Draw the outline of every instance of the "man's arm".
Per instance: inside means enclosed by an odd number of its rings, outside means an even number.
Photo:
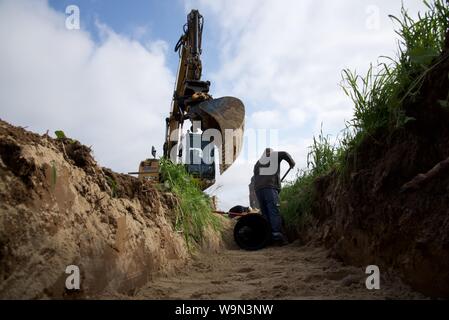
[[[279,163],[283,160],[287,161],[290,166],[290,168],[294,168],[296,164],[295,165],[295,161],[292,158],[289,153],[282,151],[278,153],[279,157]]]
[[[254,166],[253,171],[253,175],[254,177],[259,175],[260,171],[259,173],[259,162],[257,162]]]

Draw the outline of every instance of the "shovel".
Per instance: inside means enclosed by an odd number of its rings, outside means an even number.
[[[281,180],[282,183],[286,177],[292,169],[291,166],[286,173],[284,175]]]

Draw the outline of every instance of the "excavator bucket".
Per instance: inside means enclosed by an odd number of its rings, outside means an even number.
[[[208,129],[216,129],[220,131],[222,139],[221,143],[216,141],[217,146],[221,152],[220,170],[220,174],[224,173],[232,164],[237,158],[242,148],[243,141],[245,110],[243,103],[239,99],[232,97],[221,98],[204,101],[192,107],[190,111],[191,119],[201,121],[201,125],[203,132]]]

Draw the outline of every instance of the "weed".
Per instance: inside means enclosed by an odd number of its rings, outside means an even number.
[[[371,64],[366,74],[362,76],[349,70],[344,70],[342,74],[342,87],[347,96],[351,99],[354,105],[354,117],[348,121],[340,139],[333,146],[328,139],[322,132],[314,140],[308,155],[307,170],[300,171],[295,182],[286,185],[282,190],[281,197],[281,211],[288,225],[303,227],[310,217],[314,197],[313,186],[316,179],[334,170],[342,175],[348,167],[348,162],[351,158],[355,159],[357,149],[365,138],[372,135],[379,129],[389,132],[417,119],[406,116],[405,101],[413,101],[419,93],[424,80],[428,73],[449,57],[441,54],[444,47],[445,37],[449,27],[449,4],[444,0],[434,0],[430,2],[424,0],[427,10],[424,14],[419,14],[417,20],[412,19],[406,9],[402,7],[400,18],[390,16],[394,22],[399,24],[398,34],[400,38],[398,45],[398,55],[397,59],[381,57],[381,61],[375,67]],[[449,92],[447,99],[439,101],[441,107],[449,107]]]
[[[56,138],[59,139],[65,139],[67,138],[64,132],[65,131],[60,130],[56,130],[58,131],[55,131]]]
[[[51,163],[51,185],[53,190],[54,190],[56,186],[57,176],[57,171],[55,162],[54,159]]]
[[[175,164],[170,161],[165,159],[161,159],[160,163],[162,179],[165,185],[176,195],[179,200],[177,208],[177,215],[175,223],[175,227],[178,231],[182,231],[189,248],[194,244],[200,242],[203,236],[203,232],[209,225],[217,231],[221,229],[221,223],[217,216],[212,213],[211,201],[209,197],[201,191],[198,181],[188,174],[184,166],[180,164]]]
[[[398,46],[398,60],[386,57],[381,57],[386,61],[380,63],[375,67],[371,65],[366,75],[362,76],[348,70],[344,70],[342,87],[345,93],[350,97],[354,104],[354,116],[347,126],[352,129],[353,137],[359,135],[356,142],[360,142],[364,136],[369,135],[379,128],[391,129],[401,127],[410,121],[416,120],[407,116],[403,106],[406,100],[413,100],[420,91],[424,79],[426,75],[448,57],[441,55],[444,45],[446,33],[449,27],[449,5],[443,0],[435,0],[431,2],[424,1],[428,10],[423,14],[419,14],[416,21],[409,15],[406,9],[402,7],[401,18],[390,16],[400,27],[396,33],[401,37]],[[356,145],[349,136],[343,143],[342,147],[352,147]]]
[[[58,140],[64,140],[72,144],[77,142],[77,140],[68,138],[62,130],[57,130],[56,132],[55,130],[55,135]]]
[[[107,180],[108,184],[111,189],[111,197],[113,198],[117,197],[117,193],[118,185],[116,181],[116,180],[109,176],[107,176]]]
[[[330,142],[329,136],[323,136],[322,129],[317,139],[315,136],[307,157],[307,169],[299,171],[295,181],[284,186],[280,195],[281,203],[281,213],[287,225],[296,227],[300,229],[305,227],[311,216],[311,209],[314,199],[314,190],[313,185],[317,177],[324,175],[337,168],[339,163],[340,156],[338,152],[338,148]]]

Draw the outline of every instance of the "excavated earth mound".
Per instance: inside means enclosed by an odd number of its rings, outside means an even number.
[[[41,136],[13,126],[0,120],[0,298],[83,298],[108,294],[131,294],[156,274],[173,272],[188,260],[189,254],[182,235],[174,231],[173,224],[176,200],[172,194],[161,192],[152,184],[127,175],[117,174],[108,169],[99,167],[91,155],[90,149],[71,139],[53,139],[46,135]],[[78,266],[81,274],[81,290],[76,293],[66,289],[65,282],[68,276],[65,272],[68,265]],[[219,245],[219,241],[206,241]]]

